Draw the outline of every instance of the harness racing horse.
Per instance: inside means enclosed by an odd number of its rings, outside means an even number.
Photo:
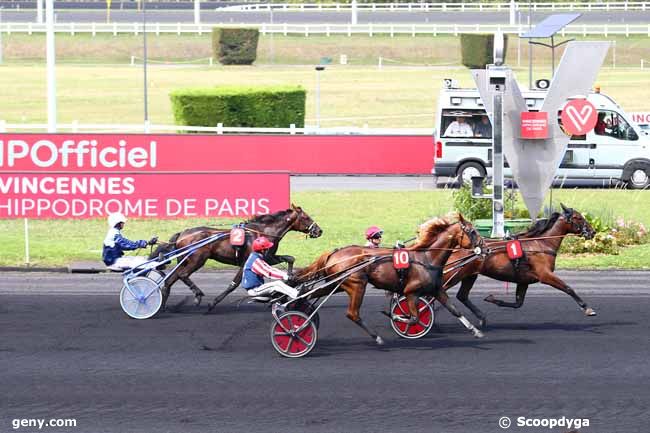
[[[365,324],[360,315],[360,309],[367,284],[372,283],[376,288],[404,294],[407,298],[410,317],[406,318],[410,324],[418,323],[419,312],[416,306],[418,297],[425,295],[433,295],[477,337],[482,337],[481,333],[463,316],[458,312],[442,290],[442,268],[455,247],[474,248],[482,245],[482,239],[474,227],[458,213],[458,222],[452,222],[448,219],[434,218],[421,225],[416,243],[412,246],[403,250],[408,254],[409,266],[402,276],[393,266],[393,249],[385,248],[370,248],[353,245],[344,247],[321,255],[314,263],[296,272],[293,281],[297,283],[307,283],[311,280],[329,277],[333,279],[351,269],[361,265],[361,268],[342,281],[338,291],[345,291],[350,298],[346,316],[370,335],[377,344],[383,344],[382,338]],[[329,294],[332,289],[328,286],[311,293],[309,299],[315,299]],[[365,261],[368,266],[362,266]]]
[[[555,212],[549,219],[540,220],[526,231],[515,236],[520,242],[524,257],[517,262],[511,261],[506,250],[506,241],[501,240],[495,241],[486,240],[487,255],[473,257],[455,272],[449,271],[449,267],[468,258],[464,252],[453,253],[444,272],[444,291],[461,281],[461,286],[456,297],[479,319],[481,328],[486,325],[486,315],[469,300],[469,294],[479,274],[498,280],[516,283],[516,302],[508,302],[497,299],[491,295],[485,298],[486,301],[502,307],[519,308],[523,305],[528,285],[539,282],[549,285],[571,296],[578,304],[587,316],[595,316],[596,312],[579,297],[572,288],[554,273],[556,257],[563,239],[569,234],[575,234],[591,240],[596,232],[580,213],[561,204],[562,213]]]
[[[240,266],[239,270],[225,291],[215,298],[209,306],[209,312],[230,293],[238,287],[241,281],[243,272],[243,265],[252,251],[252,243],[258,237],[263,235],[273,241],[274,245],[266,253],[265,260],[272,265],[284,262],[288,263],[290,272],[296,258],[288,255],[276,255],[279,245],[283,237],[290,231],[296,231],[308,234],[312,238],[319,238],[322,234],[322,230],[314,220],[301,208],[292,204],[290,209],[270,214],[260,215],[244,222],[243,227],[246,233],[245,242],[241,247],[233,247],[230,242],[228,230],[206,227],[197,227],[188,229],[173,235],[168,243],[163,243],[151,254],[150,258],[154,258],[159,256],[184,247],[201,240],[220,233],[225,235],[198,249],[166,280],[163,290],[163,308],[169,296],[171,287],[179,278],[194,292],[194,305],[199,305],[204,294],[198,286],[190,279],[190,275],[202,267],[208,259],[231,265]]]

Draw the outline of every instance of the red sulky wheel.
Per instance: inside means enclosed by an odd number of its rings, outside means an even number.
[[[313,321],[308,322],[308,316],[299,311],[287,311],[279,316],[278,321],[274,320],[271,326],[271,339],[274,349],[283,356],[291,358],[297,358],[305,356],[315,347],[317,339],[317,328]],[[304,328],[298,332],[295,332],[305,324]]]
[[[434,302],[434,298],[418,298],[417,306],[419,314],[419,319],[417,323],[412,325],[403,321],[396,319],[391,319],[391,326],[396,333],[403,338],[412,339],[417,339],[423,337],[430,331],[433,326],[435,318],[435,312],[433,306]],[[399,317],[407,319],[410,315],[407,302],[406,297],[402,296],[396,301],[391,303],[391,317]]]

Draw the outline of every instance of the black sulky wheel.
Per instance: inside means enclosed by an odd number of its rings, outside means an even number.
[[[391,327],[400,337],[408,339],[417,339],[427,335],[434,325],[435,316],[434,305],[434,298],[430,297],[419,298],[417,304],[419,315],[418,322],[414,324],[410,324],[403,320],[410,318],[407,300],[403,295],[395,301],[391,303]]]
[[[278,321],[274,320],[271,326],[271,339],[274,349],[283,356],[291,358],[297,358],[305,356],[315,347],[317,340],[317,327],[313,321],[308,321],[308,317],[305,313],[298,311],[287,311],[279,316]],[[303,329],[298,332],[296,331],[305,325]]]

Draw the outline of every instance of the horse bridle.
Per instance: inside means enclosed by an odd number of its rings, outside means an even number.
[[[472,226],[470,230],[469,226],[463,221],[458,221],[458,224],[460,224],[463,235],[461,236],[461,240],[460,244],[462,244],[463,236],[467,235],[470,240],[474,254],[479,255],[485,255],[485,246],[483,237],[477,232],[476,228]]]
[[[308,226],[306,230],[307,230],[306,234],[307,234],[312,238],[317,238],[315,230],[317,224],[312,218],[312,223]],[[303,212],[301,209],[298,213],[298,218],[295,220],[299,222],[300,216]]]
[[[572,217],[574,213],[572,209],[572,211],[569,215],[567,212],[563,213],[564,220],[569,223],[571,227],[574,232],[580,232],[581,236],[586,238],[590,234],[587,226],[588,224],[586,220],[587,219],[583,219],[584,223],[579,225],[574,221]]]

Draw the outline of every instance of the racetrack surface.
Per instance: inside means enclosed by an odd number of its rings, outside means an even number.
[[[650,401],[648,349],[650,294],[647,272],[560,272],[600,315],[586,318],[568,296],[549,289],[532,289],[525,306],[518,310],[502,309],[479,301],[489,291],[511,299],[512,286],[507,295],[501,283],[481,281],[473,299],[488,313],[489,325],[484,339],[475,339],[444,311],[438,311],[439,329],[421,340],[404,341],[392,333],[385,317],[378,313],[386,301],[382,293],[371,289],[363,304],[362,316],[386,338],[387,345],[378,347],[344,316],[346,297],[336,296],[322,309],[318,345],[308,357],[297,360],[284,359],[275,353],[269,341],[270,313],[264,305],[234,304],[238,296],[226,300],[213,315],[204,315],[205,307],[184,306],[178,313],[165,313],[150,321],[129,320],[120,310],[117,295],[120,280],[117,274],[85,275],[8,273],[0,275],[0,390],[0,431],[10,431],[13,418],[77,418],[77,427],[70,432],[379,432],[396,431],[453,433],[500,432],[497,422],[500,417],[587,418],[591,425],[580,432],[647,432],[647,408]],[[202,272],[195,281],[214,295],[232,273]],[[512,426],[508,432],[563,432],[569,430]],[[179,284],[171,303],[178,302],[187,291]]]

